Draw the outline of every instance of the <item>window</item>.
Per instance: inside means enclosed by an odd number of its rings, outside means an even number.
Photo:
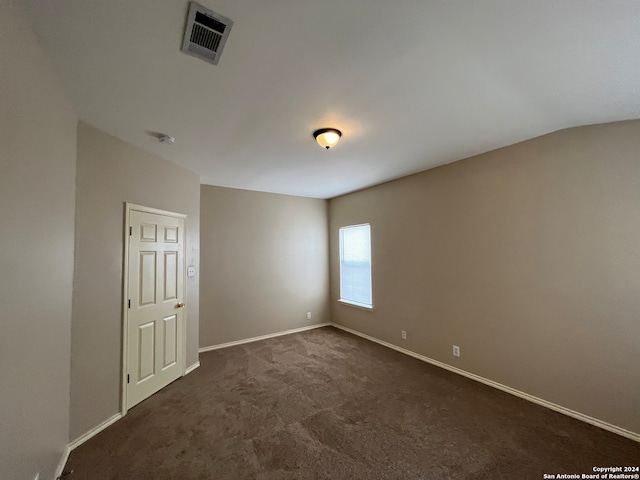
[[[370,224],[350,226],[340,228],[339,233],[340,267],[340,301],[367,308],[372,308],[371,253]]]

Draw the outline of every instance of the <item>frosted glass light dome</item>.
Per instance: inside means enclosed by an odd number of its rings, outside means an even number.
[[[326,128],[325,129],[321,129],[314,132],[314,137],[320,146],[326,149],[329,149],[337,144],[341,137],[341,133],[338,129]]]

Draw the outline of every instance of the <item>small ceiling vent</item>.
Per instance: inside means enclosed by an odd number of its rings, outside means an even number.
[[[188,54],[195,56],[215,65],[218,64],[221,54],[228,37],[233,21],[206,8],[194,2],[190,3],[186,28],[182,47],[182,51]]]

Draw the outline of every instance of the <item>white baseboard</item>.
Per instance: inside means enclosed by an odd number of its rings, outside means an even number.
[[[69,456],[70,452],[91,438],[116,422],[123,417],[122,413],[118,413],[98,425],[84,434],[77,438],[66,446],[59,464],[56,470],[55,477],[56,480],[63,472]],[[190,373],[200,366],[200,362],[199,361],[186,369],[184,375],[186,375]]]
[[[69,444],[70,452],[76,448],[87,441],[91,438],[117,421],[122,418],[122,413],[117,413],[111,417],[90,430],[84,434],[77,438]]]
[[[64,468],[68,460],[69,454],[70,456],[71,449],[69,445],[67,445],[64,450],[61,459],[55,472],[54,479],[54,480],[61,476],[64,470]]]
[[[200,367],[200,363],[199,361],[197,362],[186,369],[183,376],[188,374],[190,373],[199,367]]]
[[[425,362],[442,368],[492,387],[550,409],[635,441],[640,443],[640,434],[561,406],[510,387],[422,355],[338,324],[332,323],[322,323],[313,325],[242,340],[206,347],[198,349],[200,353],[233,346],[328,326],[332,326],[392,349]],[[67,462],[70,452],[123,417],[119,412],[71,442],[65,449],[57,469],[55,478],[61,475]],[[186,369],[185,375],[191,372],[200,366],[199,361]]]
[[[74,440],[65,447],[62,457],[55,473],[54,479],[56,479],[62,475],[69,456],[70,452],[91,438],[117,421],[122,418],[122,414],[118,413]]]
[[[474,380],[539,405],[614,433],[638,442],[640,442],[640,433],[633,432],[623,428],[553,403],[488,379],[430,358],[414,352],[343,326],[338,324],[332,323],[331,325],[337,328],[361,337],[379,344],[415,358]]]
[[[289,330],[274,333],[246,339],[200,348],[199,351],[201,353],[242,344],[253,342],[276,337],[300,332],[332,325],[332,324],[327,322]]]

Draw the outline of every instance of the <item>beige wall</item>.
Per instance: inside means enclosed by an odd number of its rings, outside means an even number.
[[[32,479],[40,471],[42,479],[51,479],[68,442],[71,303],[73,261],[76,131],[77,120],[16,1],[0,0],[0,299],[3,306],[0,341],[0,479]]]
[[[330,321],[328,307],[328,270],[327,201],[321,200],[201,185],[201,236],[202,248],[200,346],[205,347]],[[312,311],[312,320],[305,319],[307,311]]]
[[[124,203],[129,202],[155,208],[188,214],[186,265],[199,265],[199,203],[200,191],[199,178],[196,174],[114,138],[84,123],[80,123],[78,129],[77,199],[76,208],[76,240],[72,340],[71,387],[71,439],[76,438],[120,411],[121,379],[122,286]],[[187,367],[198,361],[199,281],[197,277],[187,279]]]
[[[640,433],[640,318],[640,120],[565,130],[342,197],[330,200],[331,304],[334,322],[629,430]],[[339,226],[366,222],[372,224],[373,312],[338,304],[339,284],[337,239]],[[452,357],[452,344],[461,346],[461,358]],[[401,330],[407,330],[408,340],[401,341]]]

